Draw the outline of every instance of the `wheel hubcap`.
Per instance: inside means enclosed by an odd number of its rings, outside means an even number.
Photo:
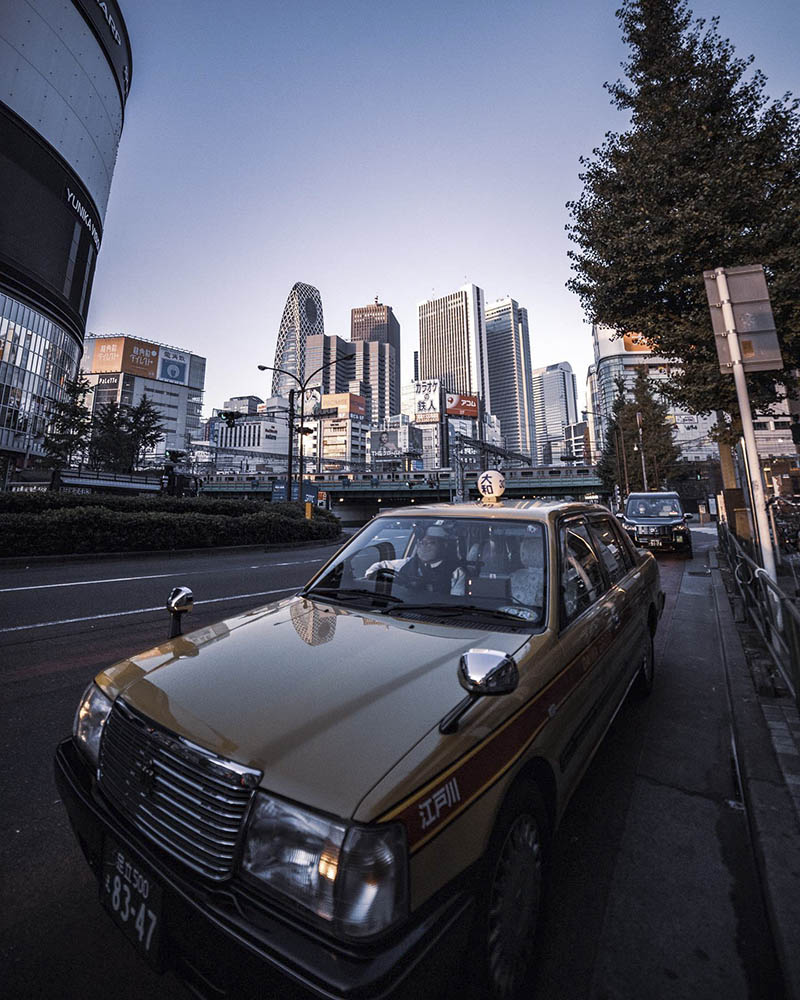
[[[511,998],[521,985],[530,960],[540,904],[542,875],[541,846],[537,822],[528,814],[517,817],[508,832],[496,868],[491,891],[488,918],[488,965],[492,997]]]

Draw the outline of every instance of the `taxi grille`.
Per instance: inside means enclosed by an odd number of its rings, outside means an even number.
[[[260,780],[260,772],[225,760],[153,725],[118,699],[105,724],[99,759],[99,788],[106,799],[151,841],[196,871],[214,881],[223,881],[232,875],[238,841],[253,790]]]

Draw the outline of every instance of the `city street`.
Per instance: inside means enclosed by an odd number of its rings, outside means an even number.
[[[781,998],[782,992],[747,835],[747,824],[730,767],[730,735],[718,664],[708,650],[715,640],[701,619],[708,603],[704,558],[715,534],[703,529],[694,531],[695,558],[691,562],[665,555],[659,559],[667,604],[657,639],[656,687],[649,701],[626,703],[586,775],[558,831],[534,992],[546,1000],[668,998]],[[173,584],[192,587],[196,603],[186,630],[284,595],[299,587],[335,548],[331,546],[268,552],[212,552],[201,555],[71,562],[4,570],[0,590],[0,705],[3,753],[0,873],[4,890],[0,951],[4,996],[105,998],[188,997],[188,992],[169,974],[160,978],[142,963],[99,905],[96,885],[72,835],[52,778],[52,757],[57,741],[69,732],[78,698],[89,678],[109,662],[163,641],[170,625],[163,604]]]

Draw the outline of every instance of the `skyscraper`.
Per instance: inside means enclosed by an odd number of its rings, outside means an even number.
[[[375,303],[366,306],[353,308],[351,312],[351,341],[372,341],[391,344],[399,357],[400,349],[400,327],[391,307],[378,302],[376,296]]]
[[[306,377],[305,355],[306,340],[309,336],[324,334],[324,325],[321,295],[315,287],[299,282],[292,287],[285,306],[279,329],[273,366],[292,373],[302,380]],[[273,372],[272,396],[288,397],[289,389],[297,387],[297,383],[292,378],[278,372]]]
[[[536,457],[531,356],[527,310],[509,296],[486,306],[486,333],[489,383],[492,402],[492,411],[499,419],[507,449]]]
[[[373,304],[351,309],[351,340],[356,346],[357,377],[371,386],[372,411],[371,418],[376,423],[400,412],[400,327],[391,307],[378,302],[377,297]]]
[[[577,422],[577,404],[576,379],[568,362],[562,362],[533,370],[532,374],[537,458],[537,464],[549,465],[560,461],[564,446],[564,427]]]
[[[352,358],[354,345],[338,336],[313,334],[306,339],[305,350],[305,379],[318,369],[323,368],[317,375],[310,379],[309,385],[318,389],[323,393],[340,393],[350,391],[350,384],[354,377],[354,368]]]
[[[59,404],[66,400],[65,383],[77,375],[82,356],[95,270],[104,237],[104,223],[132,75],[132,53],[127,29],[117,0],[100,3],[74,2],[0,3],[0,243],[0,491],[15,468],[44,455],[44,437]]]
[[[486,410],[491,412],[483,290],[473,284],[467,284],[455,292],[440,298],[420,303],[418,307],[420,354],[420,380],[440,379],[445,390],[455,393],[478,394],[482,399]]]

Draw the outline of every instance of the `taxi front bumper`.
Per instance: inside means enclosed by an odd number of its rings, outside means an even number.
[[[143,862],[160,884],[163,892],[163,966],[172,968],[201,997],[280,995],[285,1000],[314,997],[336,1000],[395,1000],[437,996],[457,975],[473,918],[474,900],[470,892],[455,892],[445,900],[424,908],[391,936],[374,945],[352,946],[315,935],[313,930],[280,917],[240,886],[209,886],[179,869],[175,862],[128,827],[94,794],[92,773],[70,737],[57,746],[54,775],[71,824],[85,856],[96,877],[100,877],[104,838],[109,836]]]

